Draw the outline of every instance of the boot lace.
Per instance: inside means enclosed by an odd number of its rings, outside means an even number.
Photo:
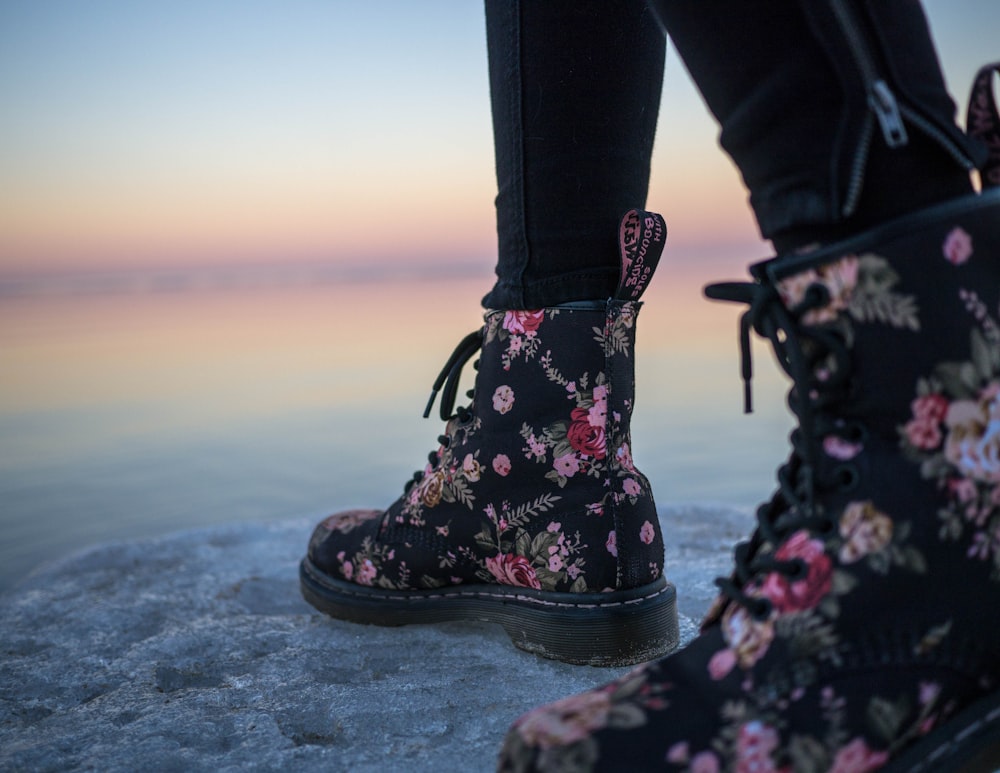
[[[776,571],[792,580],[805,578],[808,568],[803,559],[779,560],[772,552],[785,538],[802,529],[825,536],[838,526],[824,511],[819,499],[824,492],[847,490],[858,482],[858,470],[850,463],[831,464],[823,455],[823,440],[832,436],[850,443],[862,443],[867,432],[861,422],[846,416],[846,404],[852,395],[849,367],[850,358],[845,329],[838,324],[804,325],[800,322],[806,313],[830,304],[830,293],[822,283],[809,286],[802,302],[789,310],[773,285],[761,283],[721,283],[706,287],[706,295],[713,299],[747,304],[749,308],[740,319],[740,350],[745,412],[752,411],[751,379],[753,374],[750,339],[751,330],[770,341],[782,369],[791,377],[793,385],[788,395],[788,406],[799,422],[790,437],[792,452],[787,462],[777,471],[778,490],[756,512],[757,527],[749,540],[736,545],[733,576],[715,580],[723,593],[761,621],[771,616],[770,601],[749,594],[745,590],[755,578]]]
[[[462,371],[466,363],[483,347],[483,330],[479,329],[463,338],[446,362],[442,370],[434,382],[430,396],[423,414],[423,418],[429,418],[435,401],[441,393],[439,407],[441,419],[446,422],[456,417],[461,424],[467,423],[472,417],[471,406],[460,406],[456,409],[455,404]],[[428,461],[432,468],[437,466],[441,459],[441,452],[451,445],[451,435],[447,434],[438,435],[439,449],[428,454]],[[408,493],[413,486],[421,482],[425,475],[425,470],[417,470],[404,486],[404,493]],[[465,393],[471,401],[475,395],[475,390],[471,389]],[[475,371],[480,367],[477,359],[473,364]]]

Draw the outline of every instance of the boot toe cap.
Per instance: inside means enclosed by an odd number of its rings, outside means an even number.
[[[308,556],[313,565],[329,574],[341,563],[337,558],[338,553],[354,553],[364,536],[370,533],[372,524],[377,525],[384,511],[369,509],[352,509],[333,514],[322,520],[315,528],[311,536],[308,547]]]

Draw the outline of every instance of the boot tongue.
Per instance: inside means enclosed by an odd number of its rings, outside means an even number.
[[[621,277],[614,297],[618,300],[627,301],[637,301],[645,290],[656,268],[664,247],[666,235],[666,226],[662,217],[657,214],[641,210],[632,210],[624,215],[619,232],[619,245],[621,260]]]

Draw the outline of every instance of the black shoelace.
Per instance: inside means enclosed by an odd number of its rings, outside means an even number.
[[[837,526],[817,505],[817,492],[847,488],[857,483],[857,469],[847,463],[832,466],[819,464],[823,438],[834,435],[848,442],[861,442],[866,434],[861,422],[836,417],[850,393],[849,371],[850,357],[842,330],[835,324],[803,325],[799,322],[806,313],[830,304],[829,290],[818,282],[809,287],[801,304],[788,310],[773,285],[757,283],[723,283],[707,286],[706,296],[718,300],[746,303],[749,307],[740,320],[741,372],[744,384],[744,410],[752,410],[751,388],[752,372],[750,337],[751,329],[771,342],[779,363],[793,381],[787,404],[799,422],[790,437],[792,452],[788,461],[777,471],[778,491],[756,511],[757,528],[749,541],[738,544],[734,553],[734,574],[715,581],[725,595],[745,607],[756,619],[766,619],[772,611],[769,600],[751,596],[744,591],[754,578],[776,571],[793,580],[804,578],[808,568],[803,560],[781,561],[772,552],[786,537],[801,529],[825,536]]]
[[[471,409],[466,406],[454,407],[462,371],[465,365],[483,346],[483,330],[479,329],[463,338],[446,362],[442,370],[434,382],[431,394],[423,414],[424,418],[429,418],[435,400],[440,392],[441,396],[439,405],[440,415],[443,421],[447,422],[454,416],[462,423],[468,422],[471,417]],[[411,488],[422,480],[425,474],[423,470],[417,470],[405,485],[404,492],[409,492]],[[433,468],[440,462],[440,450],[428,453],[428,461]],[[444,449],[449,447],[451,440],[449,434],[438,435],[438,441]],[[466,394],[470,400],[474,398],[475,390],[468,390]],[[478,371],[478,360],[472,366]]]

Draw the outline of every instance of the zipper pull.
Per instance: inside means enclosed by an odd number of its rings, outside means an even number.
[[[869,103],[876,116],[888,147],[893,148],[904,146],[908,143],[907,133],[895,98],[887,83],[879,78],[872,83],[872,88],[869,98]]]

